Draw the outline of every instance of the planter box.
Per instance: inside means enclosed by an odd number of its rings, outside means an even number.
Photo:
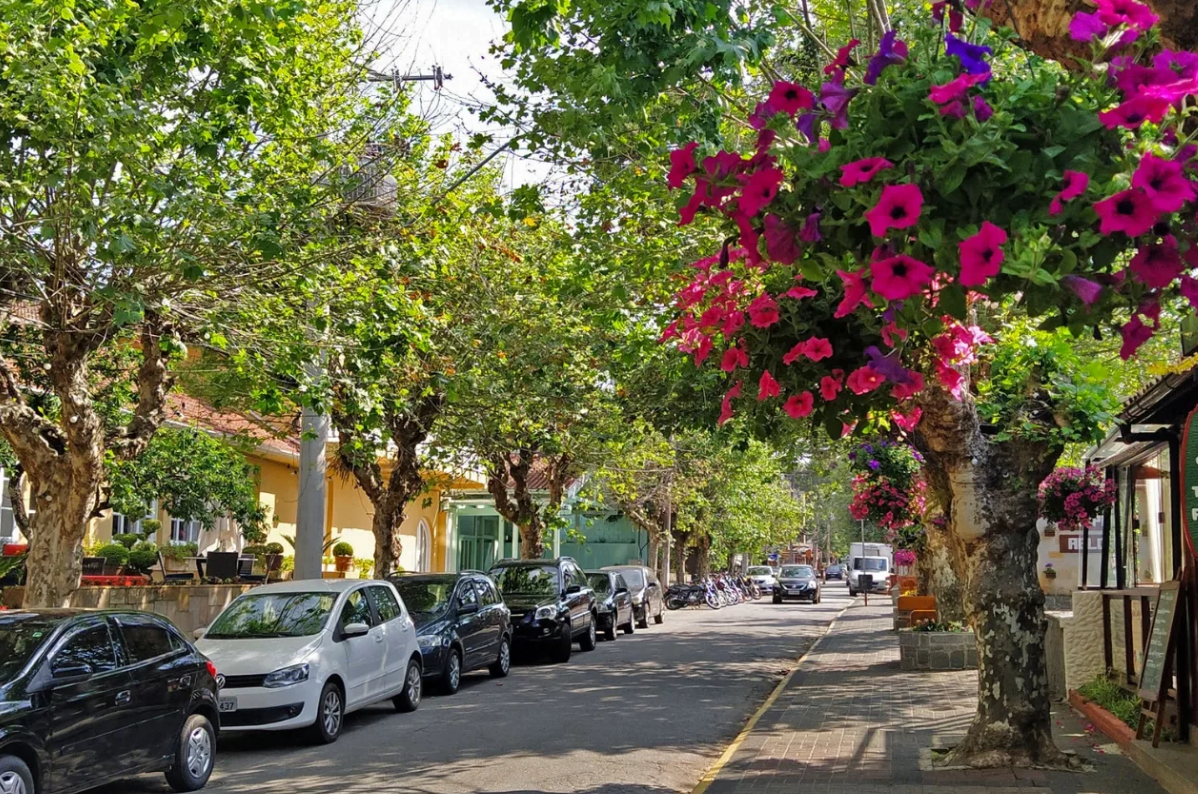
[[[939,671],[977,669],[978,657],[975,634],[971,631],[957,632],[930,632],[905,629],[899,631],[901,669],[913,671]]]

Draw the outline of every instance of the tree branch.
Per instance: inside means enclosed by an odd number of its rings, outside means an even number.
[[[147,316],[140,338],[143,360],[138,372],[138,404],[133,418],[126,427],[112,433],[106,440],[107,447],[119,458],[128,459],[140,454],[154,433],[165,419],[166,398],[174,380],[168,366],[169,354],[163,349],[162,338],[172,330],[160,318]]]

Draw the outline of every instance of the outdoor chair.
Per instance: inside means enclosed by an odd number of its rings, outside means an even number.
[[[207,578],[221,580],[232,580],[238,577],[239,569],[238,564],[239,554],[235,552],[208,552],[205,571]]]
[[[82,575],[89,576],[100,576],[104,574],[106,560],[102,557],[88,557],[84,556],[82,562]]]
[[[264,583],[267,577],[266,574],[257,574],[253,573],[253,568],[256,561],[255,556],[240,556],[238,563],[238,579],[243,582],[254,583]]]
[[[157,571],[161,576],[163,582],[180,581],[191,581],[195,578],[191,572],[167,572],[166,566],[163,557],[159,551],[158,556],[158,564]],[[153,579],[154,571],[150,571]]]

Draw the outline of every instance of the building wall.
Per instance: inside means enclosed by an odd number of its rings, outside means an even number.
[[[1082,556],[1081,552],[1082,532],[1063,532],[1051,527],[1041,519],[1037,524],[1040,541],[1038,553],[1038,567],[1040,584],[1046,594],[1068,596],[1081,585]],[[1091,585],[1098,585],[1102,561],[1100,547],[1102,532],[1100,520],[1089,532],[1090,547],[1087,574]],[[1046,575],[1046,566],[1051,563],[1057,576],[1051,577]],[[1053,536],[1046,535],[1046,531],[1054,531]]]

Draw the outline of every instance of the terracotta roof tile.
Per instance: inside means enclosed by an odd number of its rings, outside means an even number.
[[[283,418],[262,418],[234,411],[220,410],[195,397],[177,392],[168,395],[167,420],[179,424],[194,425],[221,435],[238,436],[252,439],[264,450],[290,455],[300,453],[300,439],[292,424]]]

